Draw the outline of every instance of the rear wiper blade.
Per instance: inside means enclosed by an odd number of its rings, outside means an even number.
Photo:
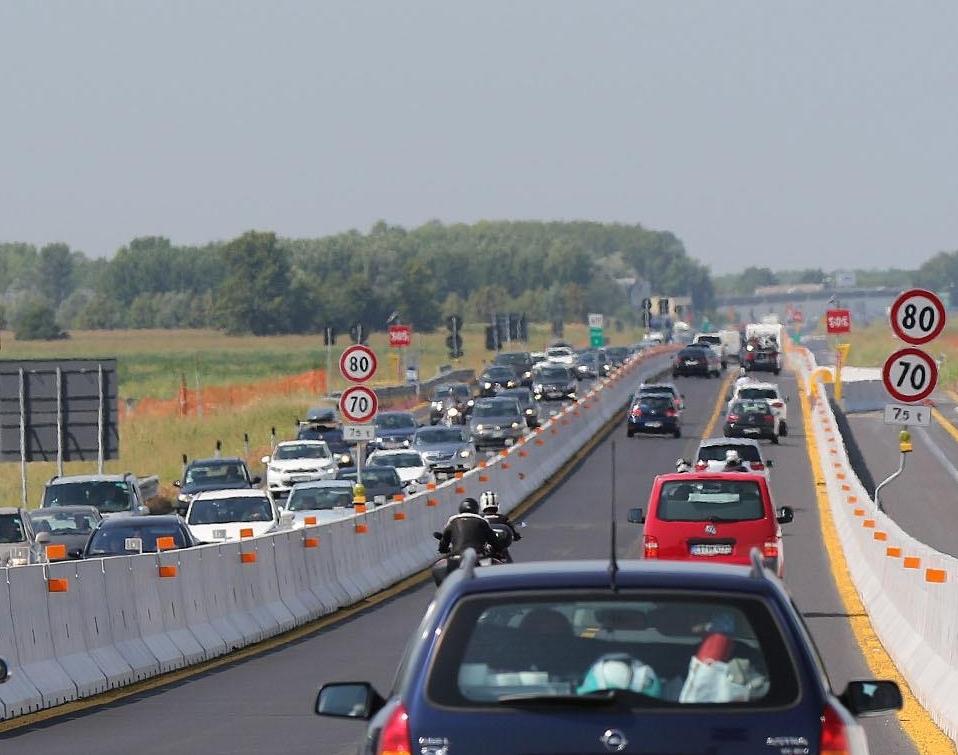
[[[616,699],[615,690],[603,690],[598,692],[581,695],[569,694],[518,693],[504,695],[497,698],[496,702],[503,705],[520,705],[525,704],[529,705],[584,706],[600,706],[612,704]]]

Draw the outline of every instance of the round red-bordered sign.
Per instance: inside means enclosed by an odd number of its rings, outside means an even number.
[[[366,423],[374,418],[378,410],[378,398],[374,390],[366,386],[356,385],[348,388],[341,394],[338,406],[340,414],[347,422],[358,424]]]
[[[906,348],[895,352],[886,359],[882,369],[882,379],[886,392],[897,401],[904,403],[914,403],[922,401],[933,393],[938,381],[938,367],[934,359],[924,351],[916,348]]]
[[[904,292],[897,297],[891,307],[889,315],[891,326],[897,337],[906,343],[913,345],[923,345],[937,337],[942,331],[946,322],[946,311],[941,299],[931,291],[916,288]]]
[[[361,344],[356,344],[345,349],[340,358],[339,363],[341,375],[349,382],[358,383],[366,382],[374,376],[378,367],[378,360],[371,348]]]

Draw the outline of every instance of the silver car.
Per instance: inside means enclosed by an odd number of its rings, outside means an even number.
[[[36,536],[27,511],[18,507],[0,507],[0,566],[18,566],[41,562],[41,550],[36,540]]]
[[[420,452],[434,473],[452,474],[467,471],[475,467],[477,460],[476,451],[463,427],[459,426],[448,427],[444,426],[421,427],[414,437],[412,447]]]

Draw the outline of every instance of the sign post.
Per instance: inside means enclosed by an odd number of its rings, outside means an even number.
[[[375,438],[374,429],[370,424],[375,417],[378,410],[378,397],[373,389],[365,385],[375,374],[378,367],[378,360],[374,351],[360,342],[348,347],[342,354],[339,361],[341,376],[353,384],[341,393],[338,406],[340,415],[344,420],[343,436],[346,441],[353,437],[356,441],[356,467],[357,471],[356,498],[362,490],[362,473],[366,441]]]
[[[590,346],[593,348],[601,348],[605,345],[604,336],[604,316],[600,313],[590,313],[588,316],[588,322],[590,333]]]

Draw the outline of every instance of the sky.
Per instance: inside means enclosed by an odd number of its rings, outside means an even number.
[[[952,0],[807,2],[717,0],[460,2],[275,0],[4,0],[0,6],[0,241],[65,242],[94,256],[110,255],[135,236],[162,235],[184,245],[227,239],[254,227],[297,238],[368,228],[379,219],[402,225],[487,219],[581,219],[635,223],[676,233],[691,254],[721,274],[760,264],[775,268],[914,267],[939,251],[958,249],[958,4]]]

